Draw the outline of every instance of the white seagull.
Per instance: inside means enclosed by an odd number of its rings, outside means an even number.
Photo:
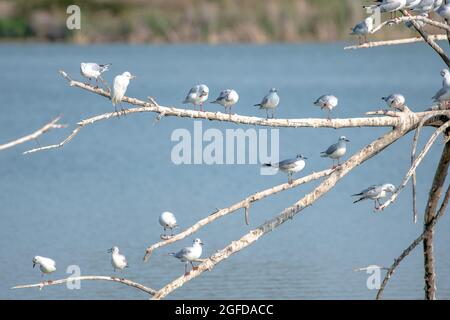
[[[296,158],[284,160],[278,163],[273,164],[267,163],[269,164],[265,164],[262,166],[278,169],[288,174],[288,183],[292,185],[293,179],[292,175],[295,173],[299,172],[304,169],[304,168],[306,164],[305,160],[308,159],[300,154],[295,157]]]
[[[261,102],[261,103],[253,105],[255,106],[259,106],[261,110],[262,109],[266,109],[266,116],[268,120],[268,110],[271,109],[272,111],[272,118],[274,118],[275,109],[278,105],[280,101],[280,99],[277,93],[277,89],[273,88],[272,88],[266,96],[265,95]]]
[[[391,18],[395,16],[393,15],[394,13],[396,18],[397,11],[400,10],[404,9],[406,6],[406,0],[377,0],[378,3],[374,5],[366,6],[364,7],[367,8],[373,8],[371,9],[377,8],[379,9],[381,13],[391,13]]]
[[[202,248],[203,244],[201,240],[197,238],[193,241],[193,245],[190,247],[186,247],[175,253],[171,253],[168,255],[171,255],[180,260],[180,261],[185,263],[185,276],[190,274],[188,273],[191,273],[187,271],[188,265],[190,263],[192,267],[193,270],[197,270],[197,267],[194,266],[193,261],[199,259],[202,253]]]
[[[43,275],[45,274],[49,274],[55,271],[56,269],[56,265],[55,261],[49,258],[44,257],[40,256],[35,256],[32,261],[33,263],[33,269],[38,264],[41,272],[41,277],[45,276]]]
[[[177,227],[177,221],[174,214],[170,212],[166,211],[160,215],[159,220],[160,225],[164,228],[164,236],[168,236],[166,234],[166,230],[169,229],[171,230],[171,236],[173,236],[173,229]]]
[[[442,17],[443,19],[450,20],[450,4],[445,4],[441,6],[436,10],[436,13]]]
[[[314,103],[314,105],[318,106],[322,109],[327,109],[328,113],[328,119],[331,119],[331,110],[335,108],[338,104],[338,99],[336,96],[332,95],[323,95],[317,99]]]
[[[113,91],[111,97],[112,103],[115,108],[115,112],[117,112],[116,105],[121,103],[122,100],[125,95],[130,80],[135,78],[135,76],[130,74],[131,73],[127,71],[119,75],[114,78],[113,89]]]
[[[391,94],[391,95],[384,97],[380,98],[384,101],[385,101],[388,106],[388,107],[399,110],[399,111],[403,111],[403,108],[405,104],[405,98],[403,95],[399,94]]]
[[[219,104],[223,106],[225,108],[225,112],[227,112],[228,107],[229,109],[229,113],[231,116],[231,107],[238,102],[239,98],[238,94],[235,90],[231,89],[225,89],[227,90],[223,90],[217,98],[217,99],[211,102],[211,103],[215,104]]]
[[[336,166],[335,167],[334,162],[337,158],[338,163],[338,167],[340,165],[339,160],[341,157],[345,155],[346,151],[346,142],[351,142],[345,136],[341,136],[336,144],[331,145],[326,151],[321,152],[321,157],[327,157],[332,159],[333,163],[332,169],[334,169]]]
[[[207,101],[209,94],[209,89],[205,84],[201,84],[195,86],[191,88],[184,100],[183,104],[189,103],[193,104],[194,108],[196,108],[196,106],[200,106],[200,110],[203,111],[203,103]]]
[[[409,9],[413,9],[423,0],[406,0],[406,4],[405,8]]]
[[[119,249],[117,246],[113,246],[112,248],[107,251],[111,253],[111,263],[115,273],[116,269],[122,270],[127,267],[129,267],[129,266],[125,257],[125,256],[119,253]]]
[[[368,199],[374,200],[375,208],[375,210],[379,208],[377,205],[381,207],[380,198],[386,197],[388,193],[394,193],[396,189],[394,185],[390,184],[384,184],[382,185],[373,185],[366,189],[365,189],[359,193],[352,195],[353,196],[357,196],[360,198],[352,203],[355,203]]]
[[[81,63],[80,66],[80,72],[82,76],[88,79],[89,79],[89,85],[92,78],[96,80],[96,88],[98,88],[98,81],[99,77],[102,81],[101,74],[107,71],[108,71],[111,64],[107,64],[87,63]]]
[[[354,26],[351,30],[351,35],[357,35],[358,37],[360,46],[363,42],[363,38],[365,43],[366,41],[367,43],[367,35],[370,34],[374,26],[373,19],[371,16],[364,19],[366,20],[361,21]]]

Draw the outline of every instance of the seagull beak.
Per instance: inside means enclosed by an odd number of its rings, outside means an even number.
[[[350,140],[349,139],[345,139],[346,142],[350,142]]]
[[[309,159],[308,158],[303,156],[302,158],[305,160]]]
[[[200,242],[200,245],[204,245],[204,243],[202,242]]]
[[[107,250],[108,253],[112,253],[112,249],[113,248]]]
[[[137,77],[135,75],[131,75],[130,79],[135,79]]]

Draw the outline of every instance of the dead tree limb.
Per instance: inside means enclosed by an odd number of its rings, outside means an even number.
[[[10,288],[12,289],[33,288],[37,287],[41,289],[46,286],[58,285],[70,282],[79,281],[85,281],[90,280],[99,281],[111,281],[121,283],[128,286],[133,287],[153,296],[156,292],[155,290],[130,280],[116,277],[104,276],[80,276],[78,277],[70,277],[63,279],[51,281],[44,281],[36,284],[22,285],[17,286]]]
[[[0,145],[0,151],[3,150],[31,141],[31,140],[35,140],[40,136],[44,134],[53,129],[55,129],[64,128],[68,126],[62,124],[58,124],[58,123],[62,116],[58,116],[50,122],[45,125],[44,126],[33,133],[20,138],[5,144]]]

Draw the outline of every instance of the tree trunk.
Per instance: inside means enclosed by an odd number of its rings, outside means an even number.
[[[446,144],[442,153],[440,161],[435,174],[432,186],[430,191],[427,205],[424,217],[424,229],[428,225],[435,216],[439,200],[442,194],[442,190],[447,174],[450,161],[450,142]],[[435,300],[436,298],[435,271],[433,249],[434,228],[432,228],[430,232],[424,237],[423,246],[424,250],[425,288],[425,298],[428,300]]]

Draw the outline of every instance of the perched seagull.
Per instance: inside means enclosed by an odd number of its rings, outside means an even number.
[[[376,0],[377,4],[368,6],[363,6],[366,8],[373,8],[371,9],[377,8],[379,9],[381,13],[391,13],[391,17],[392,19],[394,13],[396,17],[396,14],[399,9],[400,10],[404,9],[406,6],[406,0]]]
[[[353,35],[357,35],[359,40],[359,44],[361,45],[364,38],[364,42],[367,42],[367,35],[370,34],[373,29],[373,17],[369,17],[362,21],[361,21],[355,25],[352,29],[350,34]]]
[[[116,105],[121,103],[122,99],[124,96],[126,92],[130,80],[135,78],[135,76],[130,74],[128,71],[119,75],[114,78],[113,89],[113,91],[111,97],[112,103],[115,108],[115,112],[117,112]]]
[[[450,4],[445,4],[441,6],[436,10],[436,13],[442,17],[443,19],[450,20]]]
[[[380,199],[387,196],[387,193],[391,193],[391,194],[395,192],[395,186],[391,184],[385,184],[381,185],[373,185],[357,194],[351,195],[360,197],[360,198],[352,203],[356,203],[363,200],[369,199],[374,200],[375,208],[375,210],[380,208],[376,205],[381,206]]]
[[[210,102],[214,104],[219,104],[225,107],[225,112],[227,112],[227,108],[229,108],[229,113],[231,116],[231,107],[238,102],[239,98],[238,94],[235,90],[231,89],[227,89],[222,91],[215,101]]]
[[[193,104],[194,108],[196,108],[196,106],[200,106],[200,110],[203,111],[203,103],[208,100],[209,93],[209,89],[206,85],[202,84],[192,87],[183,102],[183,104],[189,103]]]
[[[190,263],[192,267],[193,270],[197,270],[197,267],[194,266],[193,261],[199,259],[202,253],[202,248],[203,244],[200,239],[196,238],[193,242],[193,245],[190,247],[186,247],[175,253],[170,253],[170,256],[171,255],[180,260],[180,261],[185,263],[185,276],[190,274],[187,270],[189,262]]]
[[[351,142],[345,136],[341,136],[336,144],[331,145],[326,151],[321,152],[321,157],[327,157],[332,159],[333,163],[332,169],[336,168],[335,164],[334,166],[334,162],[337,158],[338,163],[337,167],[338,166],[340,165],[339,160],[341,157],[345,155],[346,151],[346,142]]]
[[[101,76],[104,72],[108,71],[111,64],[107,64],[87,63],[81,63],[80,66],[80,72],[82,76],[88,79],[89,79],[89,85],[92,78],[96,79],[96,88],[98,88],[98,78],[102,79]]]
[[[431,11],[435,9],[435,0],[421,0],[419,4],[418,4],[413,8],[412,9],[413,11],[418,12],[422,14],[427,14]]]
[[[45,274],[49,274],[55,271],[56,269],[56,265],[55,261],[49,258],[44,257],[40,256],[35,256],[32,261],[33,263],[33,268],[37,265],[39,265],[41,273],[41,277],[45,276],[43,275]]]
[[[399,110],[399,111],[403,111],[403,108],[405,104],[405,98],[403,95],[399,94],[392,94],[386,97],[385,97],[380,98],[387,103],[388,107]]]
[[[447,69],[443,69],[440,74],[443,78],[442,87],[449,87],[450,85],[450,71]]]
[[[159,220],[160,225],[164,228],[164,236],[168,236],[166,234],[166,230],[169,229],[171,230],[171,236],[173,236],[173,229],[177,227],[177,221],[174,214],[170,212],[166,211],[160,215]]]
[[[405,8],[409,9],[413,9],[423,0],[406,0],[406,4]]]
[[[434,6],[433,9],[436,13],[438,9],[442,6],[444,1],[442,0],[435,0],[434,2]]]
[[[331,119],[331,110],[337,106],[338,104],[338,98],[333,95],[323,95],[317,99],[314,103],[314,105],[321,107],[321,109],[327,109],[328,111],[328,119]]]
[[[110,253],[112,253],[111,258],[111,263],[115,273],[116,269],[118,269],[123,270],[124,268],[129,267],[126,259],[125,256],[119,253],[119,249],[117,246],[113,246],[112,248],[107,251]]]
[[[278,105],[280,101],[280,99],[277,93],[277,89],[273,88],[272,88],[266,96],[265,95],[261,102],[261,103],[253,105],[255,106],[259,106],[261,110],[262,109],[266,109],[266,115],[267,119],[269,118],[268,114],[268,110],[271,109],[272,111],[272,118],[274,118],[275,109]]]
[[[293,176],[292,178],[293,173],[295,173],[299,172],[304,169],[305,165],[306,165],[305,160],[308,159],[300,154],[296,156],[296,158],[284,160],[278,163],[273,164],[267,163],[269,164],[265,164],[262,166],[269,167],[270,167],[278,169],[288,174],[288,184],[292,184],[293,180]]]
[[[448,86],[444,87],[443,87],[432,97],[433,101],[439,103],[440,107],[447,106],[450,100],[450,87]]]

